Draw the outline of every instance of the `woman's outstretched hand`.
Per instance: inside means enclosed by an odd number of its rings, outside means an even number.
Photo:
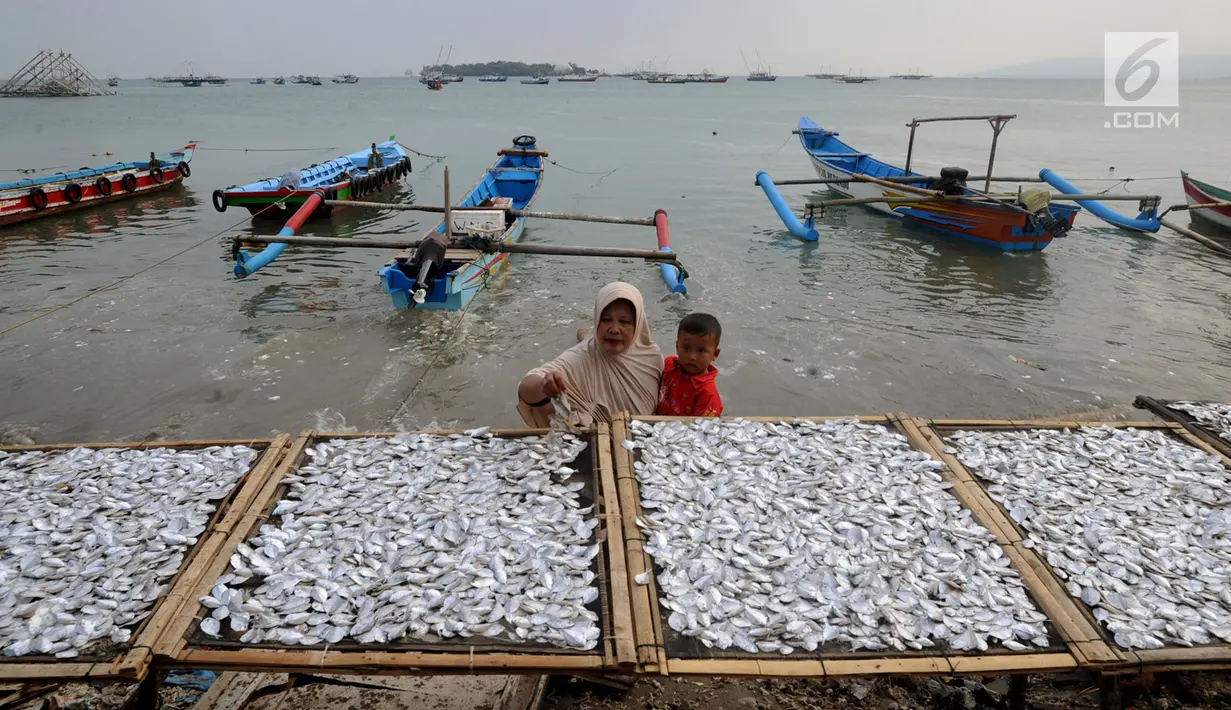
[[[544,376],[542,388],[545,397],[555,397],[561,394],[567,393],[567,388],[565,379],[561,373],[555,372],[549,372]]]
[[[568,392],[564,376],[557,372],[549,372],[541,376],[533,375],[526,377],[519,386],[519,396],[522,401],[528,404],[536,403]]]

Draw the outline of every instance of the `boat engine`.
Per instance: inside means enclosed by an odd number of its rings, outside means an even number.
[[[968,170],[958,167],[947,167],[941,169],[939,178],[930,182],[929,188],[947,195],[960,195],[965,191],[966,185],[966,180],[969,174]]]
[[[1035,188],[1022,192],[1020,202],[1030,213],[1030,220],[1040,226],[1054,238],[1062,238],[1068,235],[1071,228],[1069,224],[1055,217],[1049,208],[1050,198],[1050,193],[1044,189]]]

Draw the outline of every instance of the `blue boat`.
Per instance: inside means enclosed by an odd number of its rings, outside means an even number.
[[[255,217],[273,218],[285,220],[287,212],[299,208],[316,189],[326,189],[331,200],[354,200],[391,189],[403,177],[411,171],[411,158],[398,141],[392,139],[375,145],[382,158],[383,167],[377,169],[369,166],[370,148],[302,169],[298,189],[279,188],[281,178],[270,178],[242,186],[235,186],[213,191],[212,200],[216,211],[223,212],[230,206],[244,207]],[[315,217],[329,216],[335,208],[322,205],[310,216]],[[283,205],[286,209],[271,209],[276,205]]]
[[[938,180],[909,171],[910,151],[905,169],[880,161],[840,140],[836,131],[826,130],[807,117],[800,119],[796,133],[818,176],[828,181],[827,188],[845,197],[892,200],[868,204],[872,209],[969,241],[1007,251],[1042,250],[1057,236],[1064,236],[1080,208],[1073,205],[1047,203],[1023,205],[1014,200],[995,198],[966,186],[967,171],[954,168],[943,170]],[[818,237],[811,217],[806,224],[799,222],[768,175],[763,171],[757,174],[757,181],[792,234],[803,240],[815,241]],[[912,122],[912,147],[915,126],[937,120],[969,120],[962,116],[958,119],[917,119]],[[945,200],[912,200],[943,192]],[[979,118],[1007,120],[1012,117],[996,116]],[[860,176],[881,181],[859,180]]]
[[[544,151],[537,150],[534,137],[522,135],[513,141],[513,149],[500,151],[498,159],[476,185],[457,205],[461,208],[491,207],[491,211],[460,211],[452,214],[450,229],[443,220],[433,231],[448,238],[454,235],[466,236],[473,227],[504,228],[497,238],[502,244],[519,240],[524,230],[525,217],[511,214],[506,209],[527,210],[534,201],[542,184]],[[420,303],[416,303],[414,288],[418,274],[413,262],[414,254],[404,251],[379,271],[382,286],[398,309],[412,308],[446,310],[459,310],[466,307],[487,281],[497,276],[508,257],[508,253],[449,248],[445,253],[443,263],[438,269]],[[492,219],[502,220],[497,225],[489,224]]]

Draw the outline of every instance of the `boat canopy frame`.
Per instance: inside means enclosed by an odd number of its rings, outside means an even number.
[[[994,115],[961,116],[922,118],[914,118],[906,125],[910,130],[907,152],[904,169],[906,175],[910,176],[917,128],[922,124],[938,122],[973,121],[987,121],[992,128],[993,134],[989,155],[984,192],[990,192],[994,163],[999,135],[1010,120],[1017,118],[1017,114],[996,114]]]

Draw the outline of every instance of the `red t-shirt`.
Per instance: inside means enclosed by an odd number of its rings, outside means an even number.
[[[711,365],[706,372],[699,375],[690,375],[682,370],[676,356],[671,356],[665,359],[664,370],[660,384],[660,399],[656,415],[679,416],[717,417],[722,415],[723,405],[716,384],[717,368]]]

